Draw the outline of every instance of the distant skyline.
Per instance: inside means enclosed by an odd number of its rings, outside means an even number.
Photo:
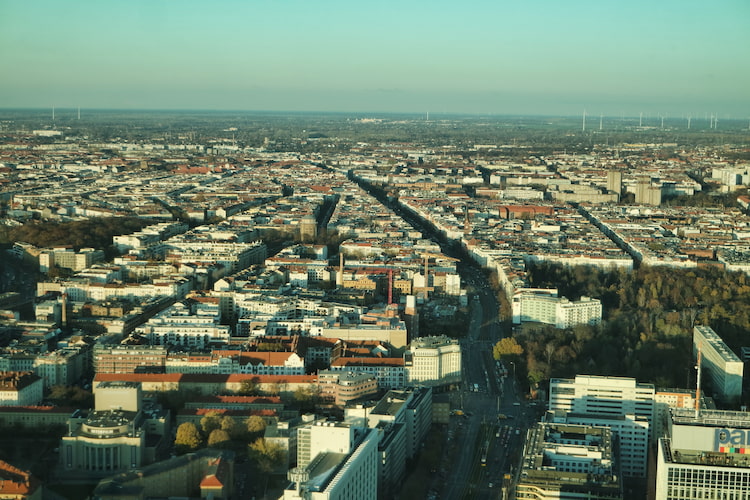
[[[750,3],[746,0],[719,0],[712,2],[685,0],[576,1],[534,0],[523,2],[483,1],[384,1],[376,2],[278,0],[240,1],[102,1],[4,0],[0,3],[0,108],[167,109],[433,113],[579,115],[585,108],[591,116],[650,115],[697,116],[718,112],[720,118],[750,118]]]

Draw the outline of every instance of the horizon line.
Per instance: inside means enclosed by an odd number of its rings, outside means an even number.
[[[436,112],[431,110],[421,111],[373,111],[303,110],[241,109],[183,108],[136,108],[64,106],[51,105],[47,107],[0,107],[0,112],[16,112],[31,111],[36,112],[53,111],[57,116],[62,111],[69,110],[75,114],[79,111],[98,112],[124,112],[183,113],[187,112],[200,113],[244,113],[295,114],[368,115],[381,115],[418,116],[425,117],[425,122],[436,121],[434,117],[445,116],[496,117],[572,118],[580,119],[582,113],[561,114],[534,112],[515,113],[465,112],[454,111]],[[642,117],[651,119],[655,118],[668,120],[709,119],[716,117],[721,118],[722,113],[708,111],[687,113],[662,113],[654,111],[646,113]],[[629,114],[605,113],[600,112],[600,117],[619,120],[640,118],[641,112],[633,115]],[[731,117],[727,112],[722,120],[739,121],[747,121],[750,117]],[[429,113],[433,115],[433,119],[427,119]]]

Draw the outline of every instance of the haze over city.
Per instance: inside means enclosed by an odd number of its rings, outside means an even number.
[[[0,6],[0,57],[5,71],[0,86],[0,108],[165,109],[516,114],[577,115],[585,109],[593,115],[703,116],[714,112],[725,119],[750,117],[750,68],[746,65],[750,36],[750,4],[741,0],[723,0],[709,4],[694,1],[566,2],[414,2],[307,2],[290,0],[273,2],[100,2],[4,1]]]
[[[587,0],[342,2],[338,1],[0,1],[0,500],[135,500],[169,498],[212,500],[440,500],[623,500],[750,499],[750,277],[750,40],[748,0],[595,2]]]

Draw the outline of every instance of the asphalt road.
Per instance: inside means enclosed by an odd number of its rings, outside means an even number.
[[[439,499],[503,499],[502,486],[504,473],[515,473],[528,426],[536,420],[536,407],[528,403],[518,391],[513,379],[513,367],[508,367],[509,377],[502,377],[492,354],[492,347],[502,336],[498,315],[499,308],[496,299],[479,272],[470,269],[464,278],[476,284],[478,298],[471,301],[471,311],[467,337],[462,341],[463,363],[463,383],[460,390],[452,394],[454,408],[461,408],[464,414],[452,416],[449,426],[447,444],[438,477],[434,480],[439,492]]]

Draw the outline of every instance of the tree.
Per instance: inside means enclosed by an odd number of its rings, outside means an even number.
[[[228,433],[231,438],[237,437],[238,431],[237,424],[235,420],[231,417],[226,415],[221,418],[220,423],[220,429]]]
[[[278,444],[272,441],[267,440],[263,438],[257,438],[249,447],[249,453],[252,458],[256,460],[261,471],[267,474],[273,472],[276,468],[282,464],[284,457],[284,449]]]
[[[212,431],[209,435],[207,445],[214,448],[226,448],[231,442],[231,438],[228,432],[222,429],[218,428]]]
[[[318,395],[317,386],[313,387],[306,387],[300,386],[294,391],[293,395],[294,401],[298,404],[300,408],[313,410],[317,401]]]
[[[202,438],[195,424],[191,422],[186,422],[179,425],[177,430],[174,445],[175,443],[175,450],[181,454],[197,450],[202,445]]]
[[[505,337],[495,344],[493,348],[493,357],[498,360],[505,356],[519,356],[523,353],[523,349],[513,337]]]
[[[203,417],[201,419],[200,423],[203,434],[207,436],[211,434],[215,429],[219,429],[221,426],[221,420],[216,412],[209,412]]]
[[[245,421],[245,425],[248,433],[253,434],[258,434],[264,431],[266,426],[266,422],[260,416],[254,415],[250,415]]]

